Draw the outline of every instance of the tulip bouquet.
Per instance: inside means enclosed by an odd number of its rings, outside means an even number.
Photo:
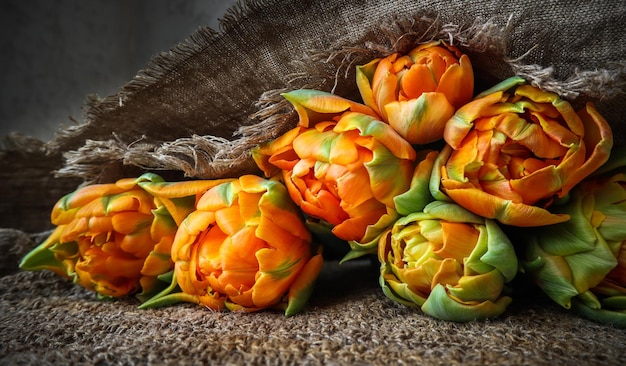
[[[262,174],[221,179],[168,182],[151,173],[110,184],[86,186],[61,199],[52,211],[52,223],[57,226],[48,239],[24,258],[20,267],[30,270],[49,269],[103,296],[116,297],[137,294],[143,308],[170,305],[181,301],[197,303],[216,310],[247,311],[282,309],[288,317],[304,309],[323,265],[324,250],[346,249],[341,262],[369,255],[379,263],[381,292],[396,303],[420,308],[424,314],[443,320],[468,321],[499,316],[511,302],[512,281],[522,272],[557,303],[594,319],[626,327],[626,190],[625,154],[611,155],[613,142],[611,128],[590,102],[579,112],[567,101],[514,76],[480,92],[474,92],[474,72],[469,56],[442,40],[422,43],[406,54],[394,53],[356,67],[356,85],[361,101],[319,90],[299,89],[282,94],[297,113],[298,124],[279,137],[256,146],[250,153]],[[323,240],[320,230],[337,240]]]

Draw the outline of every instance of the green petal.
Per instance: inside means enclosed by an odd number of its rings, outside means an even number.
[[[617,264],[617,260],[609,247],[603,238],[598,237],[596,244],[592,250],[569,255],[563,257],[572,270],[572,282],[576,289],[581,293],[597,285]]]
[[[423,212],[437,218],[451,222],[465,223],[482,224],[484,223],[485,219],[471,212],[456,204],[448,202],[434,201],[425,206]]]
[[[456,301],[448,295],[443,285],[437,284],[421,308],[424,313],[438,319],[451,321],[464,322],[487,319],[500,315],[505,311],[507,306],[511,303],[512,299],[506,296],[499,298],[496,302],[486,301],[473,305],[464,304]]]
[[[141,304],[138,308],[142,310],[153,308],[165,307],[182,302],[194,303],[198,304],[199,300],[197,296],[181,292],[176,293],[170,294],[156,298],[152,298],[149,300]]]
[[[299,118],[299,125],[305,127],[311,127],[316,123],[322,121],[331,120],[332,116],[348,110],[371,115],[375,115],[374,111],[370,108],[366,106],[327,92],[309,89],[298,89],[281,95],[291,103],[298,114]]]
[[[493,260],[489,260],[489,258],[493,258],[493,254],[487,257],[488,261],[484,261],[483,258],[489,250],[490,244],[489,246],[490,237],[487,228],[483,225],[477,227],[479,232],[479,236],[473,251],[465,261],[466,273],[468,268],[475,273],[484,274],[492,271],[495,268],[492,264]]]
[[[373,79],[373,77],[380,59],[375,59],[364,65],[360,65],[356,67],[356,83],[358,88],[364,104],[372,108],[379,114],[378,108],[375,99],[373,95],[373,91],[371,86],[371,82]]]
[[[19,268],[30,271],[45,270],[43,269],[51,270],[57,274],[57,270],[64,273],[65,269],[62,263],[58,261],[53,250],[52,252],[46,243],[42,243],[23,257],[19,265]]]
[[[506,91],[512,88],[525,83],[525,79],[519,76],[514,76],[509,78],[502,81],[488,89],[478,94],[474,99],[479,99],[496,92],[502,91]]]
[[[393,301],[400,304],[410,307],[414,307],[418,306],[417,304],[411,301],[409,301],[397,295],[381,277],[381,287],[384,295]]]
[[[413,172],[413,166],[412,162],[399,158],[386,149],[382,148],[373,149],[373,155],[372,159],[364,164],[370,178],[370,185],[372,193],[377,200],[389,207],[395,207],[394,199],[397,195],[409,191],[410,178]]]
[[[537,284],[553,301],[567,309],[571,308],[571,299],[579,293],[573,285],[571,281],[572,276],[570,268],[562,257],[550,255],[549,253],[543,251],[536,243],[536,239],[529,238],[527,258],[532,259],[523,263],[524,269],[533,276]]]
[[[576,296],[576,299],[584,303],[585,305],[590,307],[594,309],[600,309],[602,306],[600,300],[590,291],[585,291]]]
[[[289,290],[287,306],[285,310],[285,316],[289,317],[302,311],[302,310],[307,303],[315,287],[315,284],[319,274],[323,266],[323,258],[321,253],[313,257],[305,266],[301,271],[301,272],[291,285]]]
[[[445,165],[447,161],[452,153],[453,149],[447,144],[441,151],[437,157],[434,163],[429,182],[429,189],[432,196],[435,200],[442,201],[452,202],[452,200],[445,194],[441,191],[441,170]]]
[[[507,283],[513,280],[518,272],[519,266],[516,253],[514,248],[508,237],[495,221],[487,219],[485,222],[487,232],[488,246],[488,251],[479,259],[482,261],[491,265],[495,268],[497,268],[504,277]]]
[[[532,230],[542,248],[553,255],[565,256],[593,249],[596,241],[596,233],[590,223],[590,217],[591,213],[583,204],[583,195],[573,195],[569,201],[568,205],[553,209],[557,213],[565,213],[570,215],[570,220],[563,223],[541,227]]]
[[[415,169],[409,188],[405,193],[397,195],[393,200],[396,209],[400,215],[407,215],[414,212],[422,211],[427,204],[434,200],[429,191],[430,177],[435,160],[438,155],[437,151],[423,151],[418,154],[418,159],[419,163]],[[422,157],[425,153],[426,155]]]

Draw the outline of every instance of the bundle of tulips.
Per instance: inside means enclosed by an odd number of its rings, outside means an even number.
[[[356,84],[363,100],[359,102],[326,92],[302,89],[283,94],[300,117],[297,126],[278,138],[255,147],[251,154],[264,176],[247,175],[230,179],[169,182],[152,173],[110,184],[88,185],[62,198],[52,211],[52,223],[57,226],[48,239],[22,259],[21,268],[29,270],[49,269],[107,298],[136,294],[145,309],[184,301],[201,304],[216,310],[249,311],[280,309],[290,316],[305,307],[323,265],[323,250],[332,245],[346,245],[344,262],[364,256],[377,257],[380,264],[380,285],[385,296],[401,304],[419,307],[424,314],[444,320],[467,321],[499,316],[511,302],[511,281],[522,272],[557,303],[596,320],[626,327],[626,154],[611,151],[613,143],[610,127],[590,102],[579,112],[556,94],[538,89],[515,76],[475,95],[474,74],[469,57],[442,40],[421,44],[407,54],[392,54],[357,67]],[[336,240],[324,241],[312,233],[327,230]]]

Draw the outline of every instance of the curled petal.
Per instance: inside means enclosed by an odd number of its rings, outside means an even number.
[[[323,115],[333,114],[347,111],[351,111],[376,116],[373,110],[366,106],[349,100],[333,94],[316,90],[306,89],[301,89],[282,94],[294,107],[299,117],[299,125],[303,127],[309,127],[313,125],[321,119],[324,119]]]
[[[494,196],[475,188],[459,189],[453,189],[445,190],[445,181],[443,182],[444,190],[448,196],[457,203],[474,213],[487,218],[496,219],[504,224],[523,227],[542,226],[555,224],[569,220],[569,215],[563,214],[554,214],[543,208],[529,205],[521,203],[517,203]]]
[[[429,315],[438,319],[453,321],[464,322],[479,320],[495,317],[503,313],[512,300],[509,296],[500,297],[496,302],[489,301],[485,301],[477,303],[465,303],[457,301],[450,296],[443,285],[437,285],[433,290],[428,298],[424,303],[421,308],[424,313]]]
[[[454,114],[454,107],[450,103],[444,94],[435,92],[423,93],[417,98],[404,101],[397,101],[386,104],[385,108],[389,124],[403,137],[409,142],[413,144],[427,144],[441,139],[443,136],[444,127],[449,118]]]

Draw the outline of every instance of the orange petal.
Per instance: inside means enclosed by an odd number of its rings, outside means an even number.
[[[566,194],[573,187],[601,166],[608,160],[613,144],[613,137],[611,128],[607,121],[597,111],[592,103],[587,103],[586,107],[578,113],[584,125],[585,131],[584,142],[588,156],[584,163],[577,169],[570,174],[563,188],[562,194]]]
[[[569,220],[569,215],[553,214],[542,208],[521,203],[517,203],[494,196],[480,190],[471,188],[467,189],[445,189],[445,181],[442,181],[445,193],[454,201],[465,208],[477,214],[486,218],[494,218],[504,224],[524,227],[549,225]]]
[[[449,118],[454,114],[454,108],[448,101],[447,97],[443,93],[427,92],[419,96],[418,98],[405,101],[393,102],[386,105],[386,111],[389,124],[402,136],[409,142],[413,144],[425,144],[440,140],[443,136],[444,127]]]
[[[208,211],[216,211],[222,209],[222,208],[231,206],[235,200],[240,189],[240,185],[238,180],[234,180],[229,182],[218,185],[212,188],[202,195],[196,204],[196,208],[199,210]]]
[[[493,105],[501,100],[503,93],[501,92],[495,92],[482,98],[474,100],[459,108],[447,123],[444,129],[444,139],[452,148],[456,149],[460,147],[465,137],[472,128],[475,120],[486,115],[485,111],[489,106]]]
[[[240,212],[240,206],[236,205],[232,207],[227,207],[219,210],[215,212],[215,221],[222,231],[228,235],[234,235],[246,225],[246,223]]]
[[[402,76],[400,82],[401,86],[401,90],[407,99],[415,99],[419,97],[424,93],[429,92],[433,92],[437,90],[437,85],[438,81],[428,65],[422,64],[413,64]]]
[[[472,99],[474,88],[474,75],[472,66],[469,57],[466,55],[462,55],[459,60],[459,64],[450,65],[439,81],[436,91],[445,95],[452,106],[459,108],[470,101]]]
[[[464,263],[464,258],[469,257],[473,250],[477,242],[479,235],[479,231],[472,226],[474,225],[463,223],[454,223],[441,220],[441,224],[443,237],[443,246],[433,252],[442,258],[451,258],[455,260],[459,263]]]
[[[462,264],[451,258],[444,258],[441,262],[439,268],[437,272],[433,277],[431,285],[431,289],[439,284],[444,285],[456,285],[462,276]]]

